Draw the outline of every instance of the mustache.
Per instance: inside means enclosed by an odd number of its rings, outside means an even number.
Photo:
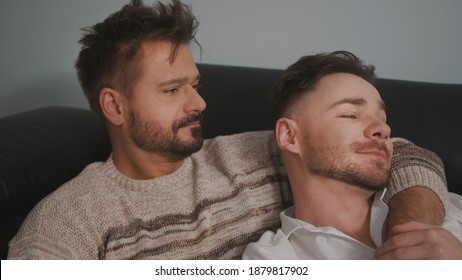
[[[372,141],[361,143],[357,143],[353,144],[353,147],[355,151],[372,150],[378,150],[384,152],[386,158],[390,158],[391,156],[391,151],[390,151],[385,143],[377,141],[378,140],[372,140]]]
[[[172,129],[175,132],[177,132],[180,128],[185,127],[194,123],[195,122],[199,121],[202,126],[203,117],[201,113],[196,113],[198,114],[191,114],[174,122]]]

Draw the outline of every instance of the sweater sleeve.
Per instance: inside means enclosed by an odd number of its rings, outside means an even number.
[[[407,140],[400,138],[392,138],[394,148],[392,162],[390,184],[384,201],[388,202],[390,198],[400,191],[413,186],[422,186],[427,187],[434,191],[438,196],[447,211],[448,199],[447,183],[446,181],[443,163],[439,156],[432,152],[423,148],[419,147]]]

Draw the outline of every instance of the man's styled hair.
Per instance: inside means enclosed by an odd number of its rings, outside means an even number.
[[[344,51],[336,51],[331,53],[323,53],[302,57],[295,63],[288,67],[273,85],[270,97],[270,104],[271,116],[274,123],[283,116],[287,109],[303,95],[315,89],[317,82],[323,77],[329,74],[340,73],[349,73],[360,77],[372,84],[373,84],[375,79],[374,66],[370,65],[365,65],[360,59],[350,52]]]
[[[141,0],[133,0],[119,11],[111,15],[102,22],[90,27],[84,28],[84,35],[79,42],[82,48],[76,61],[76,67],[79,80],[92,110],[101,116],[101,108],[99,102],[99,93],[105,87],[120,90],[129,97],[134,83],[143,73],[143,67],[141,59],[142,53],[141,48],[142,44],[147,42],[166,41],[173,44],[170,58],[173,62],[180,46],[194,42],[201,48],[195,37],[196,30],[199,23],[191,11],[190,7],[184,4],[179,0],[172,0],[171,4],[156,3],[151,7],[144,5]]]

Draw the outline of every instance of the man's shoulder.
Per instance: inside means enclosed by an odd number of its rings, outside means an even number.
[[[217,137],[205,140],[204,149],[206,150],[216,148],[225,147],[240,150],[236,152],[245,152],[263,148],[264,145],[276,150],[275,140],[273,131],[266,130],[264,131],[252,131],[234,134],[233,135],[217,136]]]
[[[77,176],[64,184],[40,201],[29,213],[15,237],[10,243],[9,258],[18,258],[22,259],[33,258],[66,258],[60,253],[55,256],[53,250],[59,247],[58,243],[65,244],[71,244],[82,240],[77,241],[75,235],[79,231],[86,231],[84,224],[88,222],[88,217],[99,214],[94,209],[98,205],[97,196],[101,197],[99,188],[101,180],[96,177],[103,175],[99,171],[105,163],[97,162],[89,165]],[[89,248],[78,248],[83,252]],[[88,258],[88,256],[81,255],[82,258]]]
[[[56,207],[67,208],[72,211],[74,204],[84,201],[89,197],[94,197],[96,192],[100,191],[98,187],[102,185],[102,176],[101,169],[105,162],[95,162],[88,165],[74,178],[66,182],[39,202],[34,209],[35,212],[44,212],[42,213],[50,212],[50,213],[54,212]]]
[[[56,190],[53,194],[58,196],[63,194],[75,196],[84,195],[91,191],[96,190],[95,186],[103,183],[105,177],[104,174],[104,168],[105,162],[95,162],[88,165],[75,177],[65,183]]]
[[[274,133],[271,131],[253,131],[225,136],[219,136],[215,138],[206,140],[203,149],[198,153],[192,156],[198,159],[202,158],[206,161],[210,163],[234,170],[240,170],[243,172],[264,168],[279,169],[283,166],[278,149],[275,143]]]

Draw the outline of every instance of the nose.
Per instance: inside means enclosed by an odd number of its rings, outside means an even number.
[[[370,139],[382,140],[386,140],[390,138],[391,130],[390,126],[384,121],[380,119],[376,119],[369,125],[365,131],[365,136]]]
[[[203,99],[195,88],[191,86],[188,95],[188,99],[186,103],[185,110],[186,112],[195,111],[200,112],[204,111],[206,107],[206,103],[204,99]]]

